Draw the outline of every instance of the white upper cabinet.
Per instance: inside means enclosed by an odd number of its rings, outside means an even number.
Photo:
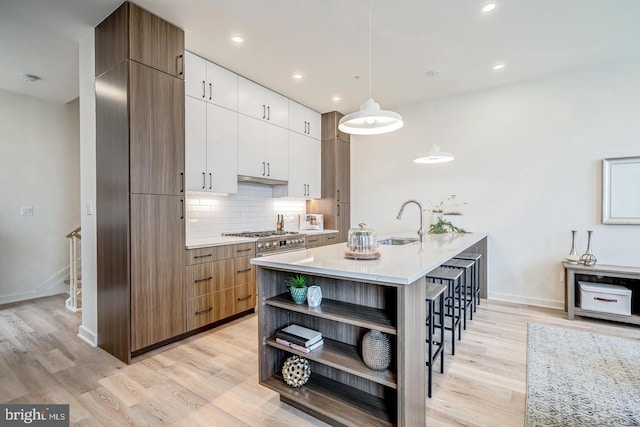
[[[237,193],[237,151],[238,142],[237,113],[233,111],[211,104],[195,98],[185,97],[185,157],[186,161],[185,172],[186,191],[229,193]]]
[[[283,128],[271,125],[261,119],[256,119],[239,113],[238,118],[238,175],[268,180],[288,180],[289,174],[289,164],[288,131]]]
[[[295,197],[311,199],[314,198],[321,198],[321,143],[319,140],[297,133],[289,131],[289,175],[288,184],[275,186],[273,192],[274,197]]]
[[[238,112],[269,123],[286,128],[288,127],[288,99],[283,96],[245,78],[238,76]]]
[[[237,112],[238,104],[238,76],[234,73],[228,70],[187,51],[185,54],[185,95],[193,97]]]
[[[207,112],[206,111],[207,104],[204,102],[195,98],[185,97],[185,185],[187,191],[206,191],[206,177],[207,172],[206,157],[207,151],[206,140],[207,136],[206,127]]]
[[[306,135],[312,138],[320,140],[321,138],[321,114],[313,110],[294,101],[289,100],[289,118],[288,129],[292,131]]]
[[[206,92],[206,60],[190,52],[185,51],[185,94],[194,98],[205,100]]]

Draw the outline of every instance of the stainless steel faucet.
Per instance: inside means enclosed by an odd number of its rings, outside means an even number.
[[[424,219],[424,211],[421,203],[415,200],[408,200],[403,203],[401,207],[397,216],[397,219],[400,220],[402,216],[405,206],[410,203],[414,203],[419,207],[420,211],[420,227],[417,232],[420,238],[420,242],[424,242],[425,238]]]

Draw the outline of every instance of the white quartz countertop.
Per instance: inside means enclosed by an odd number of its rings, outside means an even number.
[[[231,236],[215,236],[217,237],[195,238],[187,240],[186,245],[186,249],[194,249],[206,247],[228,245],[242,243],[252,242],[256,242],[256,238],[237,237]]]
[[[340,230],[325,229],[323,230],[302,230],[298,232],[301,234],[310,235],[329,234],[334,233],[338,233],[339,231]]]
[[[294,271],[304,273],[348,278],[358,280],[406,285],[414,282],[456,255],[485,238],[487,233],[451,233],[435,235],[427,235],[424,243],[416,242],[404,245],[379,245],[380,258],[373,260],[354,260],[345,258],[344,254],[347,248],[345,243],[291,252],[251,259],[251,263],[260,266]],[[391,236],[379,237],[378,241],[388,237],[416,237],[416,233],[402,233]]]

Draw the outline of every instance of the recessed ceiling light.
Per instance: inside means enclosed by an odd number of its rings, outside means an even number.
[[[497,63],[499,64],[495,64],[493,67],[494,70],[500,70],[504,68],[505,66],[505,64],[503,63]]]
[[[239,44],[243,42],[245,40],[240,36],[233,36],[231,39],[234,43]]]
[[[485,13],[488,13],[492,11],[496,8],[496,4],[494,3],[487,3],[482,7],[482,11]]]
[[[341,100],[341,98],[339,96],[335,96],[331,99],[336,102],[337,102]]]
[[[31,82],[35,82],[42,79],[38,76],[33,74],[26,73],[22,75],[22,76],[25,81]]]
[[[299,80],[303,78],[303,75],[298,73],[294,73],[296,74],[293,74],[293,78]]]

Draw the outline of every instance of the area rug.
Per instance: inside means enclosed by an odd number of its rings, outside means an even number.
[[[544,426],[640,426],[640,340],[628,340],[529,323],[527,365],[527,386],[525,427]]]

